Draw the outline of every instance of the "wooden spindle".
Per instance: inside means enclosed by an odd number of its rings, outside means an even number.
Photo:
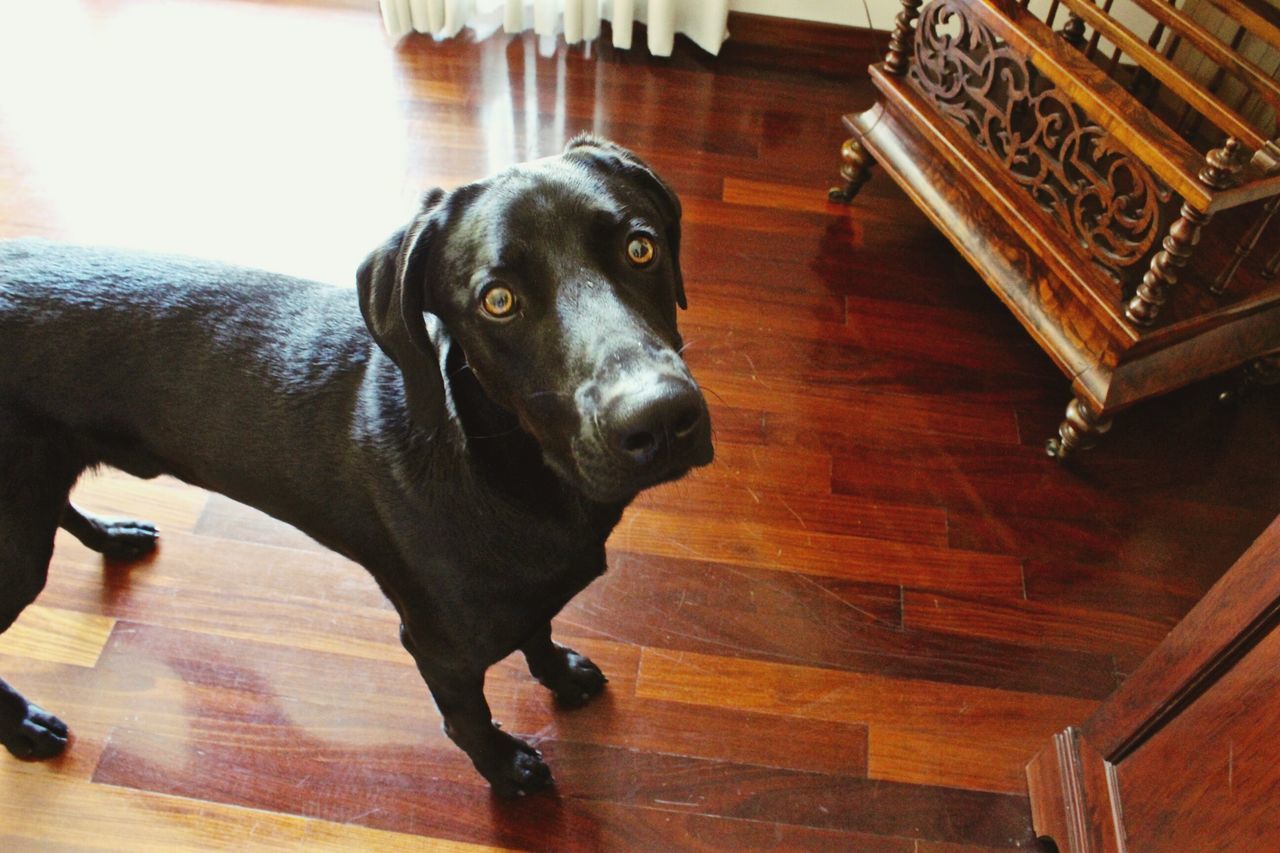
[[[1117,72],[1123,52],[1118,46],[1113,50],[1107,72],[1112,79],[1116,79]],[[1141,78],[1139,69],[1130,81],[1130,91],[1136,93],[1137,88]]]
[[[1280,275],[1280,250],[1278,250],[1266,263],[1260,273],[1261,276],[1267,279],[1273,279]]]
[[[1168,291],[1177,283],[1179,270],[1189,262],[1204,225],[1210,221],[1212,215],[1203,213],[1184,203],[1181,208],[1179,218],[1171,227],[1162,244],[1162,250],[1155,255],[1135,294],[1126,307],[1125,314],[1130,321],[1139,326],[1149,326],[1153,324],[1161,308],[1168,298]]]
[[[1135,294],[1126,307],[1125,314],[1130,321],[1139,326],[1151,326],[1168,297],[1168,291],[1177,283],[1179,270],[1187,265],[1199,240],[1202,229],[1211,220],[1211,214],[1201,212],[1184,202],[1178,220],[1174,222],[1162,243],[1162,250],[1155,255]],[[1214,189],[1225,189],[1234,185],[1243,166],[1241,159],[1242,148],[1238,140],[1229,137],[1222,147],[1210,152],[1198,176],[1199,180]]]
[[[1148,45],[1153,48],[1156,48],[1164,33],[1165,29],[1165,25],[1161,22],[1157,22],[1154,27],[1151,35],[1148,40]]]
[[[1052,0],[1051,4],[1046,14],[1045,21],[1046,26],[1052,28],[1054,24],[1056,17],[1060,7],[1060,0]]]
[[[1226,77],[1226,70],[1219,66],[1210,81],[1208,88],[1211,94],[1217,94]],[[1187,137],[1193,137],[1203,122],[1203,116],[1195,114],[1189,125],[1182,134]],[[1230,45],[1232,51],[1238,51],[1246,33],[1244,27],[1238,26]],[[1237,106],[1237,112],[1243,113],[1242,108],[1245,102],[1241,101]],[[1251,93],[1251,90],[1246,87],[1245,92],[1245,101]]]
[[[902,0],[903,8],[895,18],[895,28],[889,43],[889,49],[884,64],[887,71],[896,75],[905,75],[908,67],[914,39],[915,25],[923,0]]]
[[[1210,291],[1216,294],[1224,293],[1241,265],[1254,250],[1270,222],[1280,207],[1280,194],[1269,200],[1255,224],[1236,246],[1233,258],[1210,286]]]
[[[1085,54],[1087,58],[1092,58],[1096,53],[1101,36],[1101,33],[1095,30],[1089,41]],[[1105,0],[1102,10],[1104,14],[1110,15],[1114,0]],[[1112,68],[1114,71],[1114,63],[1115,57],[1113,54],[1113,64]]]
[[[1144,69],[1139,68],[1138,79],[1144,79],[1150,83],[1150,89],[1143,97],[1144,103],[1149,106],[1157,95],[1161,85],[1159,80]],[[1157,22],[1154,27],[1151,35],[1148,40],[1148,45],[1153,49],[1157,48],[1165,32],[1165,23]],[[1175,5],[1176,0],[1169,0],[1169,6]],[[1135,88],[1140,84],[1135,80]]]

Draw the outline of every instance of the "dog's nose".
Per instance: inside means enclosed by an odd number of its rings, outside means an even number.
[[[651,391],[642,395],[630,395],[615,402],[614,411],[607,414],[607,421],[611,426],[613,448],[638,466],[644,466],[660,457],[679,458],[684,447],[692,442],[705,417],[705,407],[700,394],[695,387],[683,382],[663,382]]]

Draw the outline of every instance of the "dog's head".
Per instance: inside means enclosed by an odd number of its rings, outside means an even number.
[[[442,376],[422,318],[425,311],[437,315],[491,401],[516,414],[523,428],[539,442],[547,466],[594,501],[617,501],[711,461],[713,454],[707,405],[682,359],[675,309],[687,307],[679,262],[681,208],[677,197],[647,166],[626,149],[585,134],[573,140],[562,155],[516,166],[491,178],[447,193],[436,189],[426,196],[420,214],[365,261],[358,274],[362,310],[375,340],[403,371],[411,418],[427,430],[444,419]]]

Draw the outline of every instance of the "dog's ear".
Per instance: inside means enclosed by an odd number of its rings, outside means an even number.
[[[565,149],[566,156],[578,158],[605,172],[621,176],[640,186],[652,200],[666,221],[666,241],[670,247],[677,302],[682,309],[688,309],[679,258],[682,207],[674,191],[642,160],[629,150],[610,141],[584,131],[571,139]]]
[[[420,210],[411,223],[399,230],[363,261],[356,273],[361,313],[376,343],[395,363],[402,373],[410,417],[422,428],[432,430],[437,426],[443,412],[444,388],[437,355],[426,330],[423,313],[432,309],[427,291],[425,271],[432,244],[440,227],[442,202],[446,194],[436,188],[424,196]]]

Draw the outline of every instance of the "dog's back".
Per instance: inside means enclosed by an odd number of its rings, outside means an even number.
[[[291,443],[289,433],[305,427],[343,434],[343,426],[284,416],[287,409],[308,408],[317,419],[352,410],[373,345],[363,325],[354,291],[264,272],[190,259],[26,240],[0,243],[0,442],[60,432],[82,445],[88,463],[105,462],[144,477],[166,472],[234,496],[253,490],[255,478],[289,479],[289,464],[278,458],[280,446],[310,446],[315,443]],[[308,467],[334,465],[336,460],[311,458]],[[243,463],[228,467],[228,457]]]

